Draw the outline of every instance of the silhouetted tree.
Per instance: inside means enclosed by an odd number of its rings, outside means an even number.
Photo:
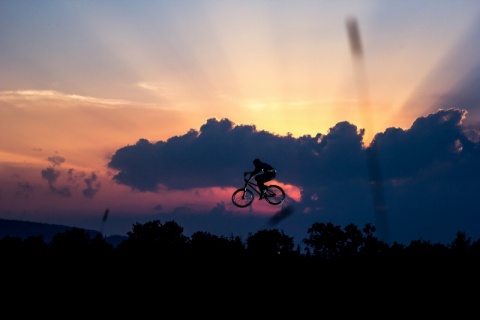
[[[186,252],[189,239],[183,233],[183,228],[173,221],[169,221],[163,224],[158,220],[154,220],[143,224],[135,223],[131,232],[127,232],[128,238],[117,246],[117,250],[123,255],[134,257],[140,257],[140,256],[154,260],[163,256],[180,256]]]
[[[245,246],[239,236],[235,237],[227,238],[223,236],[212,235],[211,233],[198,231],[193,233],[190,239],[190,250],[192,254],[198,257],[200,256],[206,258],[235,257],[239,257],[243,255],[245,251]]]
[[[346,257],[351,257],[358,256],[360,251],[365,246],[364,236],[361,230],[358,229],[356,225],[352,224],[348,224],[348,225],[344,227],[344,242],[342,245],[343,247],[339,249],[341,250],[340,255]]]
[[[23,247],[27,256],[33,259],[44,257],[47,257],[49,254],[49,249],[48,244],[43,240],[45,239],[41,236],[31,236],[23,240]]]
[[[307,231],[309,237],[302,240],[302,242],[312,251],[308,251],[314,256],[325,260],[329,260],[340,257],[342,251],[345,245],[346,239],[346,235],[339,226],[335,226],[332,222],[326,223],[317,223],[319,222],[313,224]]]
[[[286,236],[282,230],[281,232],[277,229],[272,229],[270,230],[261,230],[252,235],[249,235],[247,239],[247,249],[248,253],[257,256],[267,257],[280,256],[292,256],[294,252],[293,249],[294,245],[293,237]]]
[[[450,252],[449,248],[445,245],[437,243],[433,244],[429,241],[420,239],[418,240],[413,240],[409,245],[405,247],[404,258],[405,261],[424,262],[435,262],[441,259],[447,258],[449,256]]]
[[[60,255],[65,256],[72,256],[85,255],[90,248],[90,234],[83,229],[74,227],[64,232],[61,232],[54,235],[50,243],[50,247],[53,249],[54,253]]]
[[[367,223],[361,232],[354,224],[349,224],[342,229],[340,226],[336,226],[331,223],[315,223],[308,230],[309,238],[304,239],[303,242],[307,247],[306,249],[307,253],[324,260],[344,259],[374,257],[380,257],[386,255],[389,249],[388,245],[382,241],[374,237],[375,227]]]
[[[465,232],[458,232],[456,233],[456,237],[449,245],[449,247],[451,251],[452,256],[456,258],[465,258],[469,256],[470,255],[471,245],[471,239],[469,236],[467,239]]]
[[[51,270],[50,277],[61,270],[74,270],[69,266],[82,266],[75,270],[86,276],[85,269],[95,273],[120,267],[122,272],[130,274],[132,282],[139,275],[147,275],[145,266],[153,266],[147,271],[158,272],[160,264],[173,267],[166,271],[180,270],[179,266],[207,266],[202,270],[188,270],[190,280],[204,279],[205,274],[203,270],[208,269],[211,277],[227,268],[231,271],[239,271],[252,270],[254,275],[264,275],[256,267],[263,266],[263,270],[279,270],[278,277],[286,271],[299,271],[296,275],[301,277],[306,272],[318,272],[319,268],[326,267],[325,271],[341,270],[339,274],[349,274],[351,280],[368,275],[373,276],[387,267],[401,267],[397,270],[421,271],[424,277],[430,270],[455,271],[457,275],[468,274],[477,270],[480,263],[480,239],[474,242],[463,232],[458,232],[455,239],[447,245],[421,240],[412,241],[408,246],[394,242],[391,247],[374,236],[375,227],[367,223],[361,231],[353,224],[346,225],[343,229],[330,223],[314,223],[308,230],[309,237],[303,240],[306,254],[302,256],[298,245],[295,252],[293,238],[276,229],[262,230],[248,236],[245,244],[238,236],[225,237],[197,231],[189,238],[183,234],[183,228],[174,221],[169,221],[163,224],[158,219],[143,224],[137,223],[133,225],[132,231],[127,233],[128,238],[114,247],[106,241],[101,234],[78,228],[72,228],[54,235],[51,241],[47,245],[41,236],[28,237],[24,240],[17,237],[5,237],[0,240],[0,257],[5,261],[2,266],[7,266],[14,270],[19,266],[28,266],[29,275],[35,270],[40,274],[46,270]],[[257,263],[272,261],[273,265]],[[99,265],[99,261],[113,263]],[[62,262],[72,262],[76,264],[66,265]],[[48,268],[39,269],[40,264]],[[338,266],[348,266],[348,270],[343,268]],[[385,261],[391,264],[378,263]],[[241,284],[240,277],[237,284]]]
[[[363,232],[362,237],[362,243],[361,247],[359,251],[361,257],[366,258],[385,257],[389,257],[391,253],[391,247],[385,242],[381,240],[374,236],[376,229],[374,226],[369,223],[367,223],[364,227],[362,231]],[[402,248],[401,246],[397,246],[396,249],[401,250]]]
[[[113,254],[114,251],[112,246],[108,243],[105,240],[100,233],[97,234],[92,238],[90,233],[83,229],[74,227],[64,232],[57,233],[50,242],[49,245],[54,255],[60,258],[73,258],[77,259],[90,258],[102,258],[106,259]]]
[[[24,250],[22,238],[18,237],[4,236],[0,241],[0,251],[2,260],[7,262],[14,261],[23,257],[24,255]]]
[[[473,260],[477,262],[480,262],[480,239],[477,240],[472,242],[470,249],[470,253]]]

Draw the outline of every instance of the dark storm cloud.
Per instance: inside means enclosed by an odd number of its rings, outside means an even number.
[[[89,176],[84,172],[78,172],[73,169],[69,169],[65,172],[55,168],[66,160],[61,157],[52,157],[48,160],[54,163],[54,165],[44,169],[40,172],[42,179],[47,181],[50,192],[65,197],[70,197],[72,194],[72,190],[75,190],[79,188],[80,184],[84,183],[85,185],[81,192],[84,197],[92,199],[101,190],[101,184],[96,173],[92,172]],[[19,179],[14,197],[27,199],[32,195],[37,188],[29,183],[28,181],[20,180]],[[60,177],[66,173],[66,184],[62,186],[59,185],[62,184]]]
[[[76,183],[77,179],[82,178],[86,175],[82,172],[77,172],[75,169],[71,168],[67,170],[67,180],[72,183]]]
[[[119,171],[114,177],[115,181],[141,191],[156,191],[160,184],[172,189],[187,189],[196,187],[227,186],[240,182],[242,172],[253,169],[252,160],[257,157],[272,164],[281,172],[280,181],[298,184],[317,184],[321,181],[347,179],[364,174],[364,155],[362,149],[362,140],[363,132],[347,122],[343,122],[330,129],[329,134],[324,136],[320,134],[314,137],[308,135],[298,138],[287,136],[280,136],[264,131],[258,131],[255,126],[240,125],[236,127],[229,119],[209,119],[199,132],[192,130],[182,136],[172,137],[166,141],[150,142],[142,138],[134,145],[121,148],[112,157],[108,167]],[[332,171],[332,166],[337,169]]]
[[[41,171],[42,178],[48,181],[49,185],[53,185],[57,179],[60,175],[60,171],[56,170],[55,169],[50,167],[51,168],[47,168]]]
[[[426,170],[447,164],[454,165],[464,157],[476,157],[477,144],[467,137],[461,124],[467,114],[465,110],[450,109],[444,110],[417,119],[410,129],[390,128],[376,135],[370,148],[365,148],[363,144],[363,131],[348,122],[341,122],[332,127],[326,135],[318,134],[314,137],[308,135],[298,138],[274,135],[265,131],[257,131],[254,126],[236,126],[227,119],[217,120],[209,119],[199,132],[192,130],[184,135],[153,143],[141,138],[135,145],[122,148],[116,152],[109,163],[109,167],[120,171],[113,178],[117,182],[142,191],[156,191],[159,184],[172,189],[186,189],[198,187],[223,186],[231,186],[239,181],[238,176],[244,171],[252,168],[251,159],[258,157],[272,164],[279,171],[278,180],[304,187],[331,187],[336,184],[354,181],[368,180],[365,160],[371,148],[376,148],[383,171],[383,175],[386,180],[413,177]]]
[[[447,235],[452,240],[457,230],[480,236],[477,229],[480,222],[480,214],[477,210],[477,200],[480,195],[480,146],[478,136],[474,139],[468,139],[461,122],[467,114],[465,110],[447,109],[417,119],[409,130],[404,130],[391,128],[377,135],[375,139],[384,176],[390,224],[396,229],[396,234],[408,239],[423,237],[427,239],[438,239]]]
[[[383,173],[386,179],[411,177],[419,174],[423,171],[427,171],[439,166],[448,164],[449,166],[454,165],[463,158],[466,160],[473,155],[475,144],[466,137],[461,124],[466,114],[466,110],[452,109],[447,110],[441,110],[426,117],[422,117],[417,119],[409,130],[404,130],[396,128],[388,128],[384,133],[380,133],[376,135],[374,140],[382,163]]]
[[[69,197],[72,195],[68,186],[58,187],[55,185],[56,181],[60,175],[61,173],[60,171],[53,169],[55,168],[50,167],[41,171],[41,175],[43,179],[47,180],[49,187],[50,191],[55,194],[57,194],[64,197]]]
[[[57,194],[63,197],[71,197],[71,192],[68,186],[59,187],[55,185],[57,181],[62,172],[53,168],[59,166],[65,162],[65,158],[60,156],[52,156],[47,158],[48,161],[52,163],[53,167],[47,168],[41,171],[41,175],[43,179],[47,180],[49,188],[52,193]]]
[[[97,173],[92,172],[89,177],[85,172],[81,171],[77,171],[70,167],[67,172],[67,181],[72,184],[78,187],[79,183],[79,179],[81,182],[86,184],[86,188],[82,190],[82,194],[87,198],[91,199],[100,191],[101,187],[101,183],[98,179]]]
[[[421,238],[436,241],[452,240],[459,230],[480,238],[480,213],[475,211],[480,193],[480,148],[478,131],[471,131],[467,134],[462,124],[468,114],[464,109],[452,109],[438,111],[417,119],[409,129],[389,128],[375,136],[371,146],[366,148],[363,143],[363,131],[348,122],[339,122],[325,134],[295,138],[291,136],[280,136],[264,131],[257,131],[255,126],[235,125],[228,119],[217,120],[209,119],[199,132],[191,130],[184,135],[170,138],[166,141],[150,142],[142,138],[134,145],[120,148],[112,158],[108,166],[119,171],[113,178],[116,182],[140,191],[155,191],[159,185],[172,189],[218,186],[233,187],[240,186],[242,172],[252,169],[252,159],[258,157],[272,164],[278,171],[277,181],[298,186],[302,191],[302,201],[295,204],[295,214],[284,221],[279,220],[279,227],[294,227],[295,222],[303,225],[317,221],[328,221],[344,225],[351,223],[361,226],[374,220],[371,183],[367,168],[368,159],[374,147],[378,156],[379,174],[374,177],[382,177],[384,198],[392,240],[403,242]],[[179,208],[172,214],[179,215],[195,212],[195,208]],[[222,205],[215,208],[214,212],[222,212],[227,209]]]
[[[64,161],[65,163],[65,158],[60,156],[51,156],[53,157],[48,157],[47,160],[53,164],[55,166],[62,164]]]
[[[85,179],[84,180],[87,186],[86,188],[82,190],[82,194],[86,197],[89,198],[93,198],[100,189],[101,185],[101,184],[97,179],[97,175],[94,173],[92,173],[91,176]]]

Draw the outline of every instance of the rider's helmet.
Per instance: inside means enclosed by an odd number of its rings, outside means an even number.
[[[261,162],[260,159],[257,158],[253,160],[253,162],[255,165]]]

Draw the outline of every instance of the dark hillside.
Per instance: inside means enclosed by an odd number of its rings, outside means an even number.
[[[72,228],[71,227],[60,225],[56,225],[43,223],[31,222],[19,220],[12,220],[0,219],[0,240],[7,236],[12,237],[17,237],[23,239],[25,239],[31,236],[42,236],[45,242],[50,242],[54,235],[60,232],[64,232]]]
[[[47,244],[48,244],[57,233],[62,233],[73,228],[74,227],[68,226],[51,224],[25,221],[21,220],[16,220],[0,219],[0,240],[7,236],[12,237],[17,237],[23,240],[29,237],[36,236],[41,236]],[[115,246],[120,242],[127,238],[126,236],[121,236],[109,236],[105,240]],[[93,238],[93,237],[100,232],[93,230],[84,230]]]

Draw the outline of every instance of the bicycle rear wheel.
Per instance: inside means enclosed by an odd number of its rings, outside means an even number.
[[[235,206],[242,208],[249,206],[253,201],[254,199],[254,195],[252,191],[248,189],[242,188],[240,188],[235,191],[232,196],[232,201]]]
[[[278,205],[282,203],[284,201],[285,197],[285,193],[283,189],[279,186],[275,185],[271,185],[267,187],[265,195],[265,200],[269,203],[273,205]]]

